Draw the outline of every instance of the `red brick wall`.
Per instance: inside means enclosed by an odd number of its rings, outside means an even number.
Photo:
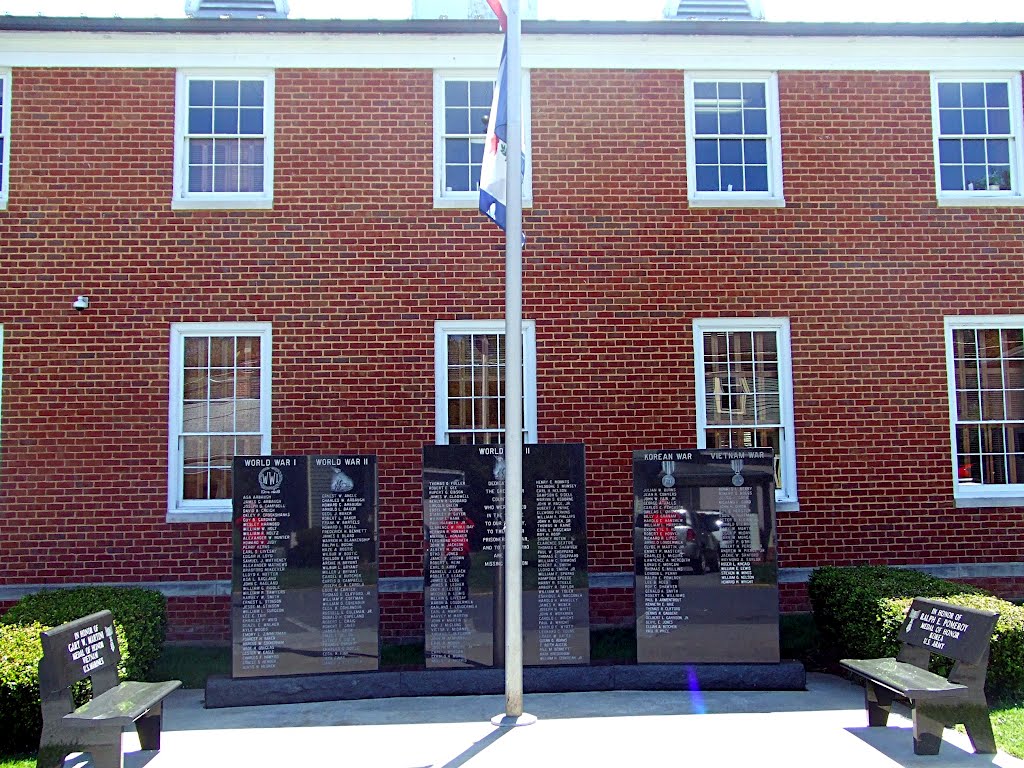
[[[436,210],[431,205],[432,72],[278,70],[274,210],[268,211],[171,211],[174,75],[172,70],[16,69],[14,73],[9,210],[0,213],[4,277],[3,482],[0,486],[0,583],[228,579],[231,570],[228,524],[166,524],[168,324],[183,321],[268,321],[273,323],[273,446],[277,453],[375,452],[379,455],[381,575],[418,576],[421,567],[420,446],[433,441],[433,321],[497,317],[503,312],[501,234],[474,211]],[[767,315],[791,318],[800,512],[779,514],[780,564],[1024,562],[1024,509],[955,510],[952,505],[942,320],[944,315],[1020,312],[1024,215],[1020,208],[937,208],[934,199],[928,75],[921,73],[779,73],[786,209],[690,209],[686,206],[682,72],[534,71],[532,78],[534,207],[526,215],[525,316],[537,322],[539,434],[541,440],[587,443],[589,558],[593,571],[631,571],[631,450],[694,445],[692,318]],[[224,631],[223,599],[172,609],[181,632],[207,621]],[[398,597],[381,601],[384,626],[414,621],[415,606]],[[77,314],[70,304],[80,292],[92,297],[92,309]]]

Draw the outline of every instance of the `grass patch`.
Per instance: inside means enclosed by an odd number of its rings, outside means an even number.
[[[590,647],[591,662],[597,664],[609,664],[613,663],[628,664],[635,664],[637,656],[635,627],[615,627],[617,628],[593,629],[590,633]]]
[[[158,681],[176,679],[182,681],[184,688],[200,689],[205,688],[207,677],[211,675],[229,675],[231,671],[231,649],[227,646],[205,646],[165,645],[162,653],[149,676],[150,681]]]
[[[394,645],[388,644],[381,646],[380,666],[381,670],[423,669],[425,665],[424,647],[423,643],[411,643]]]
[[[35,755],[18,755],[14,756],[0,757],[0,768],[35,768],[36,762]]]
[[[990,708],[992,724],[998,746],[1006,752],[1019,758],[1024,758],[1024,694],[1019,694],[1015,697],[995,702]]]

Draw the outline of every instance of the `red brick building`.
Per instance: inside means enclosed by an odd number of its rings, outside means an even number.
[[[230,457],[236,453],[376,453],[380,463],[381,634],[412,637],[422,629],[421,447],[428,442],[494,440],[501,398],[502,234],[474,209],[481,137],[501,40],[490,21],[112,20],[1,17],[2,163],[0,350],[0,601],[46,586],[90,583],[156,584],[169,595],[173,638],[226,637],[230,578]],[[871,25],[662,21],[610,23],[526,22],[523,53],[528,165],[524,268],[525,370],[528,440],[586,443],[592,623],[629,619],[632,611],[631,452],[637,448],[770,444],[779,452],[778,543],[784,610],[803,607],[808,569],[825,564],[881,563],[919,566],[1016,596],[1024,595],[1024,115],[1021,108],[1024,24]]]

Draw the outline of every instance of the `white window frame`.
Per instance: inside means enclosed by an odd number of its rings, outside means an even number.
[[[12,73],[9,68],[0,68],[0,95],[2,99],[2,120],[0,120],[0,136],[3,140],[3,148],[0,158],[2,162],[2,172],[0,172],[0,210],[5,210],[8,204],[9,196],[9,170],[10,148],[11,98],[12,89],[11,84]]]
[[[445,115],[444,86],[447,80],[463,81],[470,80],[495,82],[497,74],[494,70],[434,70],[433,127],[433,203],[435,208],[477,208],[479,204],[479,191],[446,191],[445,186],[445,167],[444,119]],[[521,98],[522,106],[523,156],[525,160],[525,170],[523,182],[523,207],[532,207],[532,166],[530,149],[532,142],[530,96],[530,70],[524,70],[522,74],[522,87]]]
[[[505,320],[482,320],[460,321],[435,321],[435,440],[438,445],[448,445],[448,336],[470,334],[505,334]],[[523,417],[524,443],[537,444],[537,405],[535,321],[522,320],[523,348],[522,354],[524,409]]]
[[[782,144],[777,72],[687,71],[684,75],[685,96],[684,100],[687,182],[688,204],[692,207],[756,207],[769,208],[784,207]],[[694,86],[695,82],[763,82],[765,86],[767,112],[768,192],[755,191],[698,191],[697,186]]]
[[[706,436],[707,422],[705,410],[706,397],[704,355],[704,337],[705,333],[747,331],[775,332],[777,341],[780,409],[780,421],[783,431],[778,459],[783,488],[776,490],[776,506],[779,511],[798,511],[796,456],[796,439],[794,427],[793,390],[790,323],[788,318],[755,317],[751,318],[699,318],[693,320],[694,344],[694,367],[695,371],[697,447],[703,449],[707,447]]]
[[[958,472],[956,381],[954,363],[953,331],[963,329],[980,330],[985,329],[1024,328],[1024,315],[999,315],[995,316],[947,316],[944,321],[950,435],[951,473],[955,506],[959,508],[973,508],[1011,506],[1024,506],[1024,484],[1007,484],[961,483]]]
[[[220,69],[204,70],[186,70],[177,70],[176,85],[173,184],[172,209],[269,209],[273,207],[275,98],[274,99],[275,74],[273,70]],[[264,84],[263,126],[264,130],[264,161],[263,172],[264,188],[262,192],[188,192],[188,153],[187,149],[188,129],[188,82],[193,79],[250,80],[262,80]]]
[[[937,200],[938,206],[1003,206],[1024,205],[1024,127],[1022,127],[1021,72],[932,72],[931,77],[931,95],[934,169]],[[971,82],[1007,82],[1009,94],[1010,124],[1011,137],[1010,142],[1011,190],[944,191],[941,187],[941,173],[939,151],[940,132],[938,88],[939,83],[958,83]]]
[[[271,454],[271,398],[272,324],[264,322],[239,322],[191,323],[172,323],[170,331],[168,448],[168,522],[231,522],[233,501],[220,499],[183,500],[183,468],[180,456],[180,439],[183,415],[184,348],[186,339],[190,337],[231,336],[260,336],[260,401],[261,455]]]

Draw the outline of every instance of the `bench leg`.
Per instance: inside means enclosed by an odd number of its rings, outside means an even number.
[[[944,723],[942,713],[924,704],[915,704],[912,709],[914,753],[918,755],[937,755],[941,746]]]
[[[137,720],[135,724],[142,750],[160,750],[162,723],[162,702],[154,707],[145,715]]]
[[[80,751],[76,748],[71,748],[67,745],[61,744],[41,742],[37,756],[36,764],[37,768],[61,768],[67,755],[74,751]]]
[[[87,750],[90,752],[95,768],[122,768],[122,751],[120,739],[120,733],[115,744],[94,745]]]
[[[868,680],[865,685],[865,704],[868,716],[868,723],[870,727],[886,726],[890,712],[894,696],[891,691]]]
[[[984,699],[980,702],[975,701],[965,705],[963,712],[963,723],[976,753],[994,754],[997,750],[992,727],[987,703]]]

